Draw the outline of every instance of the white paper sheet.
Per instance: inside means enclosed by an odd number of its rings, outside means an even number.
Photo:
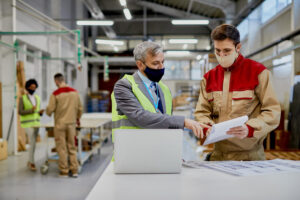
[[[259,175],[277,173],[295,172],[295,171],[300,173],[300,161],[285,160],[279,159],[274,160],[260,161],[188,161],[183,163],[183,166],[200,169],[204,167],[219,171],[233,175],[240,176],[246,176]]]
[[[213,143],[226,139],[234,137],[233,135],[229,135],[225,133],[231,128],[241,126],[247,122],[248,120],[248,116],[243,116],[216,124],[215,123],[212,127],[212,129],[209,135],[206,139],[203,145],[207,145]]]

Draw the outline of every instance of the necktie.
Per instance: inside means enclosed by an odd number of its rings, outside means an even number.
[[[157,86],[157,83],[156,85],[153,81],[150,86],[153,91],[154,91],[157,98],[155,98],[156,102],[158,98],[159,99],[158,104],[158,108],[161,112],[162,114],[163,112],[163,108],[160,96],[159,90]]]

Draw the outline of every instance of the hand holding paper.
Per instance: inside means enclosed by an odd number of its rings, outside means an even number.
[[[213,143],[230,138],[231,138],[238,135],[244,136],[244,126],[246,126],[245,124],[248,120],[248,116],[243,116],[230,120],[226,121],[213,125],[209,134],[203,145],[207,145]],[[228,131],[231,134],[227,134]]]
[[[247,137],[249,131],[247,126],[245,124],[243,125],[238,127],[234,127],[230,129],[229,130],[227,133],[227,134],[232,135],[239,138],[239,139],[243,139],[243,138]]]

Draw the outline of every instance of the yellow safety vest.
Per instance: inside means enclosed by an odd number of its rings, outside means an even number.
[[[116,101],[113,92],[111,96],[112,104],[112,120],[113,124],[112,131],[112,138],[114,142],[114,131],[117,129],[138,129],[141,128],[136,126],[130,122],[126,115],[119,115],[117,109]],[[133,93],[136,97],[144,109],[150,112],[154,113],[158,112],[155,109],[155,108],[151,102],[144,94],[139,88],[135,81],[133,76],[131,75],[125,75],[123,78],[127,79],[131,85]],[[158,83],[163,92],[166,108],[166,114],[171,115],[172,113],[172,96],[168,87],[160,81],[159,83]]]
[[[21,127],[23,128],[27,128],[31,127],[40,126],[40,115],[38,111],[40,110],[40,100],[39,96],[35,95],[34,94],[36,101],[36,108],[34,111],[34,113],[22,115],[20,117],[21,123]],[[22,97],[24,108],[24,110],[32,110],[33,106],[27,95],[23,95]]]

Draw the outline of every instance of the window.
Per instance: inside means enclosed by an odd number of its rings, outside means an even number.
[[[264,23],[268,20],[274,16],[287,6],[290,4],[291,4],[292,0],[267,0],[262,3],[262,15],[261,22]]]
[[[164,64],[165,68],[165,74],[163,78],[166,80],[179,80],[177,79],[184,80],[189,80],[190,78],[190,61],[186,60],[185,61],[175,60],[166,60]]]
[[[243,20],[237,27],[238,31],[239,29],[240,35],[240,40],[243,40],[247,35],[249,31],[248,27],[249,23],[249,19],[247,18]]]
[[[191,64],[191,80],[201,80],[202,75],[201,73],[200,62],[198,61],[193,61]]]

